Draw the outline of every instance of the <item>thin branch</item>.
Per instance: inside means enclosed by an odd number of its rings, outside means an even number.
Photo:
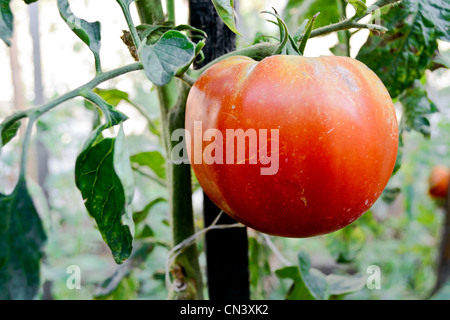
[[[123,67],[99,74],[92,80],[81,86],[43,105],[15,113],[5,119],[0,125],[0,130],[7,127],[17,121],[24,118],[29,117],[33,117],[37,118],[64,102],[78,96],[83,92],[91,90],[95,88],[100,84],[106,81],[124,74],[134,71],[143,69],[143,65],[139,63],[135,63]]]
[[[167,187],[167,182],[164,180],[156,176],[154,176],[150,174],[145,172],[141,169],[138,167],[133,167],[133,170],[140,174],[140,175],[144,176],[149,179],[160,185],[160,186]]]
[[[98,53],[94,53],[95,62],[95,66],[96,72],[97,75],[102,73],[102,70],[100,57]]]
[[[175,7],[174,0],[166,0],[167,17],[168,21],[173,21],[171,22],[175,23]]]
[[[382,33],[387,32],[385,31],[389,30],[384,27],[378,25],[372,24],[363,24],[355,22],[352,17],[350,18],[334,24],[318,28],[312,31],[310,38],[312,38],[320,36],[334,32],[348,30],[353,28],[364,29],[368,29],[372,31],[376,31]]]
[[[125,2],[121,0],[117,0],[123,12],[126,21],[130,32],[134,43],[136,48],[140,48],[141,42],[132,18],[130,13],[129,6]]]
[[[399,0],[379,0],[368,8],[366,12],[360,15],[356,15],[350,18],[344,20],[337,23],[326,26],[313,30],[310,37],[311,38],[324,35],[330,33],[337,31],[341,31],[350,29],[355,28],[364,29],[368,29],[372,31],[376,31],[382,33],[387,31],[387,29],[381,26],[373,24],[361,24],[357,22],[362,19],[368,15],[381,8],[399,2]]]
[[[22,152],[20,166],[19,180],[24,180],[26,176],[27,158],[28,160],[29,147],[31,140],[32,131],[34,123],[36,119],[37,118],[31,117],[28,122],[26,131],[22,147]]]
[[[230,52],[215,59],[209,63],[198,70],[190,71],[189,74],[191,77],[196,78],[203,72],[210,67],[220,61],[232,56],[244,56],[249,57],[257,61],[259,61],[266,57],[273,55],[274,52],[279,45],[275,43],[263,42],[265,43],[260,43],[244,48]]]
[[[368,7],[367,14],[370,14],[376,10],[382,7],[387,6],[393,4],[399,3],[402,0],[379,0],[372,5]]]
[[[177,77],[178,78],[188,85],[190,87],[194,86],[195,80],[194,78],[190,76],[185,73],[175,77]]]
[[[284,257],[273,242],[269,235],[262,233],[260,233],[266,242],[269,247],[275,255],[280,261],[284,266],[288,266],[292,265],[292,263]]]

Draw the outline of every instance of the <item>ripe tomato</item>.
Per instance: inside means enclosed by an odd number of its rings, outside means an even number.
[[[448,167],[441,165],[437,165],[432,168],[429,178],[429,194],[435,198],[439,198],[443,199],[447,197],[450,179],[450,170]]]
[[[372,206],[382,193],[393,171],[398,147],[398,126],[393,103],[385,87],[376,75],[361,62],[345,57],[326,57],[312,58],[293,56],[275,55],[258,62],[246,57],[236,56],[225,59],[206,70],[197,80],[189,93],[186,112],[186,129],[194,138],[187,142],[187,150],[194,173],[206,194],[226,213],[251,228],[268,234],[290,237],[308,237],[332,232],[342,228],[353,222]],[[244,159],[239,153],[239,145],[227,137],[227,129],[242,129],[248,133]],[[232,156],[236,162],[211,163],[222,146],[225,150],[231,143],[236,144]],[[262,174],[262,169],[270,166],[267,161],[268,156],[275,161],[272,165],[276,172]],[[253,137],[249,131],[254,131],[259,139],[257,148],[249,146]],[[202,139],[207,142],[198,147],[199,133],[206,134]],[[212,133],[207,129],[214,129],[223,134],[223,139]],[[229,158],[228,149],[223,151],[223,158]],[[267,129],[267,138],[262,134]],[[274,130],[278,129],[278,138]]]

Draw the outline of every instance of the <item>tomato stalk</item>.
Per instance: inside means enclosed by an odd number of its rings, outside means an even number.
[[[169,208],[171,220],[172,236],[172,246],[175,246],[195,233],[195,229],[192,204],[191,170],[189,164],[175,164],[168,160],[167,165],[167,184],[169,192]],[[178,81],[178,89],[174,93],[172,83],[156,87],[160,104],[162,129],[162,137],[167,157],[170,159],[171,151],[178,142],[171,141],[171,135],[174,130],[184,128],[184,115],[187,97],[190,88],[187,84],[192,85],[194,80],[184,73],[180,77],[182,81]],[[198,259],[198,251],[195,244],[189,246],[176,257],[172,270],[175,279],[169,292],[169,299],[203,299],[203,281]],[[135,3],[142,23],[149,24],[155,23],[155,18],[149,8],[162,6],[160,0],[141,0]],[[167,16],[174,18],[174,7],[169,0]],[[162,17],[156,17],[158,21]]]
[[[343,49],[340,50],[345,54],[343,55],[350,57],[351,53],[350,52],[350,38],[351,36],[350,31],[346,30],[342,31],[338,31],[337,35],[338,35],[339,46]],[[338,6],[339,11],[341,16],[346,17],[346,9],[347,1],[345,0],[337,0]],[[360,30],[362,29],[357,29]]]
[[[157,25],[162,24],[165,20],[164,12],[162,6],[161,1],[136,0],[136,5],[138,9],[138,14],[140,21],[151,21]]]
[[[131,34],[134,43],[136,48],[140,48],[140,44],[141,42],[138,34],[132,19],[131,14],[129,9],[130,3],[125,2],[121,0],[117,0],[117,1],[121,8],[125,18],[128,25],[128,28]]]
[[[167,20],[173,22],[175,21],[175,9],[174,0],[166,0],[167,16]]]
[[[169,189],[169,206],[171,214],[172,242],[173,246],[177,245],[195,233],[195,229],[192,204],[191,171],[189,164],[175,164],[169,161],[167,162],[167,173]],[[198,260],[198,251],[196,245],[192,244],[187,247],[181,254],[176,257],[175,262],[174,270],[178,269],[182,270],[182,276],[177,276],[169,294],[170,299],[203,299],[203,288],[202,275]],[[166,149],[170,156],[171,150],[180,142],[171,140],[170,137],[175,130],[184,128],[186,102],[190,87],[179,81],[178,88],[178,99],[174,107],[168,110],[164,135],[166,140]]]
[[[273,55],[274,51],[278,46],[278,44],[266,42],[267,43],[261,43],[257,44],[244,48],[233,51],[223,55],[215,59],[204,66],[196,70],[190,70],[189,74],[192,78],[196,78],[202,73],[213,65],[223,60],[232,56],[246,56],[258,61],[262,60],[266,57]]]

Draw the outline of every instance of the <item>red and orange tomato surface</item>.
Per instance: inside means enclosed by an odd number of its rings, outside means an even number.
[[[325,57],[311,58],[295,56],[275,55],[258,62],[244,56],[234,56],[217,63],[208,69],[197,79],[188,96],[185,127],[193,136],[195,122],[201,122],[203,134],[209,129],[218,129],[224,136],[223,149],[226,148],[226,129],[260,130],[265,128],[268,132],[266,141],[258,141],[258,148],[267,144],[270,156],[278,155],[278,171],[274,174],[261,174],[261,168],[269,167],[247,143],[245,161],[236,160],[234,164],[208,163],[208,154],[203,155],[202,163],[193,162],[194,138],[186,145],[193,170],[203,190],[223,211],[244,224],[256,230],[273,235],[289,237],[308,237],[333,232],[352,223],[371,207],[380,196],[392,174],[398,149],[398,126],[393,103],[386,88],[377,76],[361,62],[347,57]],[[273,148],[270,131],[278,128],[277,146]],[[203,143],[203,151],[208,145],[220,142],[215,139]],[[255,156],[258,160],[256,164],[249,163]]]
[[[450,168],[446,166],[442,165],[436,165],[432,167],[429,178],[429,193],[433,198],[444,199],[448,196],[448,191],[450,179]]]

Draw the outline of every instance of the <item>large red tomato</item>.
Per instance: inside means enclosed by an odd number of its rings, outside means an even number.
[[[226,213],[251,228],[268,234],[290,237],[306,237],[333,232],[350,224],[371,207],[380,196],[393,171],[398,147],[398,127],[394,106],[386,88],[375,74],[359,61],[344,57],[328,57],[310,58],[295,56],[275,55],[258,62],[246,57],[238,56],[228,58],[210,67],[197,79],[188,96],[185,126],[191,137],[187,144],[187,150],[195,175],[206,194]],[[244,157],[242,147],[230,133],[239,128],[247,134]],[[255,135],[259,142],[254,146]]]

